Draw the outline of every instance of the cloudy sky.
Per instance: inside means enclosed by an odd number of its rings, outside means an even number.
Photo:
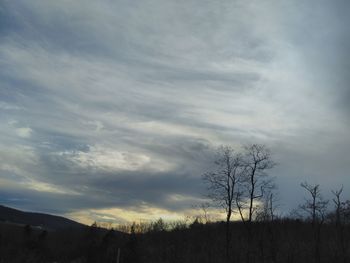
[[[246,143],[264,143],[271,149],[278,166],[271,171],[279,187],[282,211],[286,213],[303,200],[303,191],[299,185],[303,181],[320,184],[325,196],[330,197],[329,191],[344,185],[344,198],[350,198],[350,86],[350,22],[348,1],[282,1],[239,0],[219,1],[192,0],[178,1],[163,0],[123,1],[90,1],[0,0],[0,203],[25,210],[47,212],[67,216],[90,224],[93,220],[118,222],[157,218],[178,218],[189,212],[192,206],[202,201],[205,188],[201,180],[201,174],[209,169],[213,160],[213,149],[221,144],[230,144],[237,148]]]

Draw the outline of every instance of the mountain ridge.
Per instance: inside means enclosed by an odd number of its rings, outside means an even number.
[[[6,223],[10,223],[26,225],[30,225],[34,227],[39,227],[48,230],[56,230],[68,228],[79,228],[86,227],[86,225],[82,224],[70,219],[60,216],[43,213],[33,212],[28,212],[9,207],[0,204],[0,222]]]

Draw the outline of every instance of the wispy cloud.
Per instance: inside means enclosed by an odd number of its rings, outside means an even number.
[[[187,210],[204,192],[199,175],[210,167],[213,148],[219,144],[264,143],[271,147],[280,165],[272,173],[277,176],[287,210],[297,201],[290,189],[291,183],[297,189],[301,178],[336,187],[341,184],[350,184],[347,174],[347,150],[349,146],[349,102],[348,45],[350,38],[347,28],[349,5],[343,1],[328,2],[280,1],[176,1],[60,1],[52,2],[36,0],[32,1],[3,1],[0,5],[0,119],[0,180],[1,203],[48,212],[54,203],[56,213],[76,213],[88,215],[88,210],[111,209],[128,210],[145,202],[150,208],[177,213]]]

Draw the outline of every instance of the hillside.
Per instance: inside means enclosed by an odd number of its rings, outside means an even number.
[[[67,228],[71,228],[84,227],[85,225],[79,223],[69,219],[60,216],[56,216],[42,213],[26,212],[0,205],[0,222],[12,223],[26,225],[41,227],[48,230],[55,230]]]

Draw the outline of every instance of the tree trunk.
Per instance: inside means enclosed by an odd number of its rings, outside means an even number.
[[[229,262],[230,256],[230,243],[231,239],[230,230],[230,220],[232,212],[230,208],[227,214],[226,223],[226,256],[227,262]]]

